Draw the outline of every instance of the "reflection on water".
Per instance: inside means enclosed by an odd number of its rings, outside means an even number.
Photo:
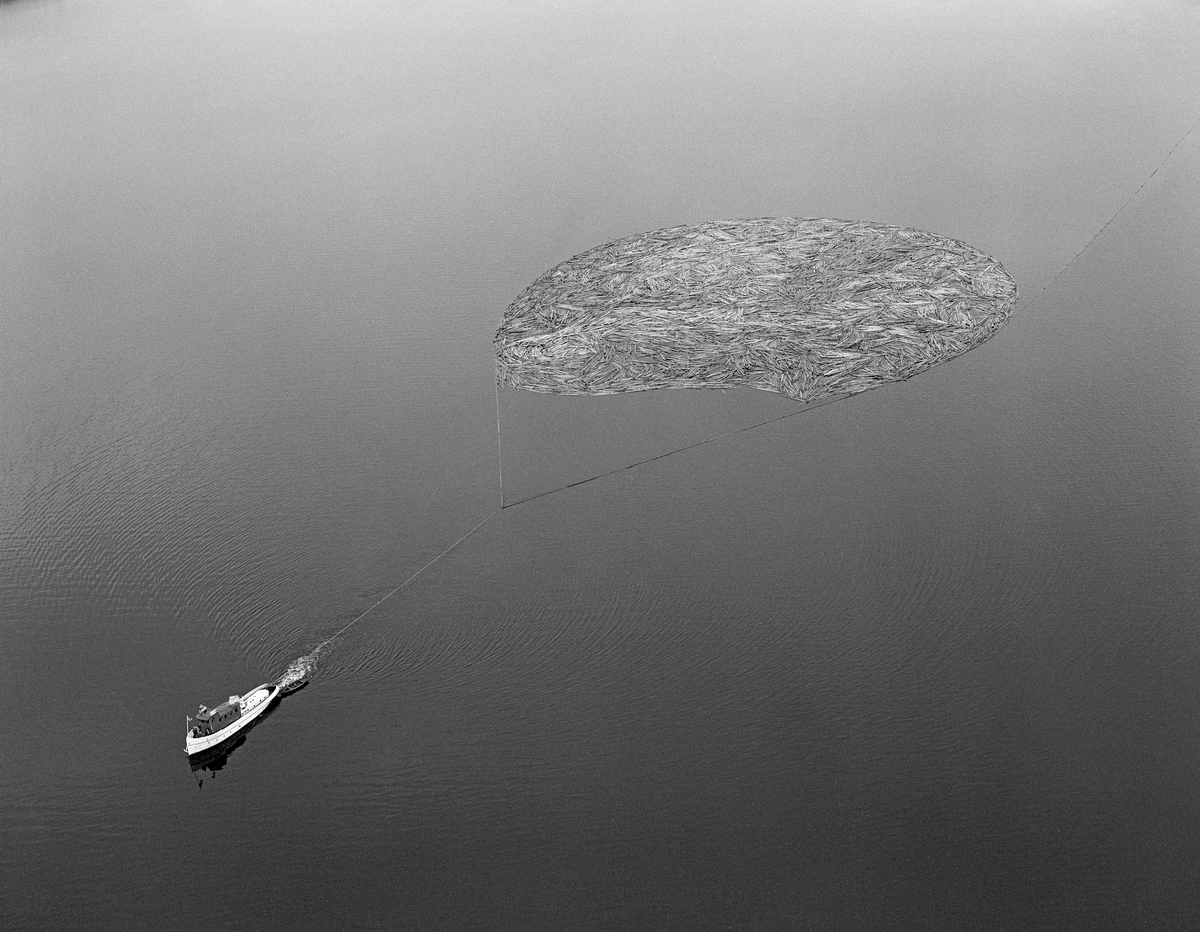
[[[198,788],[202,788],[205,775],[214,780],[217,772],[224,769],[233,753],[245,744],[248,733],[269,716],[273,712],[269,711],[225,744],[189,757],[188,762],[197,783]]]

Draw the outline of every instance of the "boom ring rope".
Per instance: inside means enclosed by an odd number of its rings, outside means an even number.
[[[555,494],[660,459],[786,419],[808,413],[834,401],[843,400],[851,396],[839,395],[805,407],[800,410],[772,418],[660,454],[593,476],[524,498],[506,505],[501,490],[501,510]],[[1147,177],[1088,241],[1035,295],[1011,312],[1014,317],[1040,299],[1045,292],[1092,246],[1133,200],[1137,198],[1155,176],[1186,140],[1200,125],[1200,117],[1175,144]],[[498,389],[500,384],[497,380],[497,424],[498,446],[500,441],[500,423]],[[965,355],[979,347],[975,345],[961,355]]]

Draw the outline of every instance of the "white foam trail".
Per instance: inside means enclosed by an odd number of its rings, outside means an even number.
[[[325,642],[308,654],[302,656],[293,661],[282,676],[276,681],[276,685],[282,689],[286,690],[303,682],[309,678],[316,668],[317,662],[324,649],[329,642]]]

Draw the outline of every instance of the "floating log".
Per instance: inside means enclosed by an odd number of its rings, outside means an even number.
[[[753,388],[780,393],[802,402],[852,394],[912,376],[978,346],[993,335],[1015,310],[1018,287],[999,262],[963,242],[920,231],[871,223],[823,219],[765,218],[709,222],[644,233],[599,246],[566,260],[537,278],[506,310],[495,341],[498,379],[516,389],[555,394],[607,394],[663,388]]]

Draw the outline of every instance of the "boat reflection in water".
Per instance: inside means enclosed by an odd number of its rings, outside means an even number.
[[[213,747],[189,756],[188,763],[197,782],[198,788],[202,789],[204,778],[215,779],[217,772],[224,769],[233,753],[245,744],[250,733],[275,713],[284,699],[308,685],[308,681],[302,681],[281,691],[279,696],[268,709],[226,741]]]

